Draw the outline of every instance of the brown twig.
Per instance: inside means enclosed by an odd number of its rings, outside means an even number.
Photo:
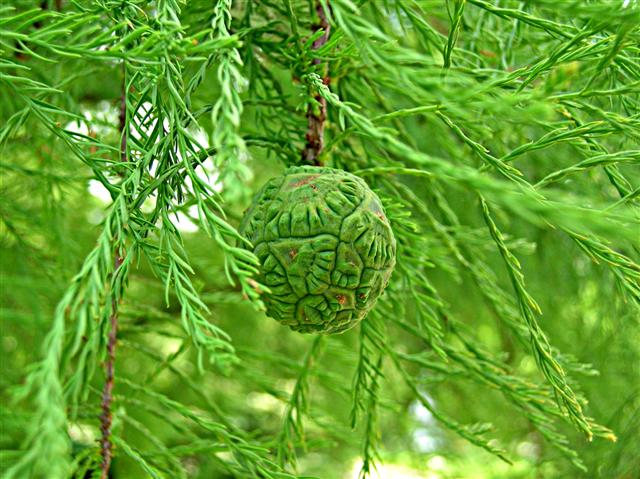
[[[304,163],[320,166],[319,155],[324,146],[324,127],[327,111],[327,107],[326,100],[317,93],[314,98],[319,105],[319,110],[315,110],[314,105],[309,105],[307,112],[307,123],[306,144],[302,154],[302,159]],[[329,37],[330,31],[330,25],[324,9],[320,0],[316,0],[315,7],[319,20],[313,27],[313,31],[316,32],[320,30],[324,31],[323,35],[319,37],[313,42],[312,49],[316,50],[325,45]],[[329,85],[330,79],[328,72],[328,68],[325,67],[325,72],[323,78],[325,85]],[[319,58],[313,58],[313,64],[319,65],[321,61]]]
[[[123,90],[120,101],[119,119],[119,123],[121,135],[120,151],[121,153],[121,160],[125,162],[127,161],[127,138],[128,132],[125,130],[126,126],[126,106],[127,108],[126,99],[126,77],[123,80]],[[124,77],[124,71],[123,74]]]
[[[112,413],[111,408],[113,397],[113,393],[115,374],[115,354],[117,338],[118,314],[118,306],[117,302],[114,298],[112,301],[112,312],[110,316],[110,329],[108,337],[107,350],[107,359],[105,367],[106,377],[102,397],[102,412],[100,416],[101,428],[101,453],[102,457],[101,470],[101,479],[107,479],[111,465],[112,459],[113,446],[111,440]],[[114,264],[114,271],[117,271],[122,263],[122,257],[118,254],[115,259]]]
[[[101,454],[102,458],[100,479],[108,479],[113,455],[113,445],[111,439],[111,432],[113,416],[112,411],[113,392],[115,379],[115,367],[118,320],[118,302],[114,297],[112,301],[112,307],[109,324],[110,328],[107,345],[107,359],[105,365],[105,383],[103,388],[100,420],[101,428]],[[126,105],[126,77],[123,64],[123,90],[120,102],[119,125],[122,137],[121,142],[121,160],[127,162]],[[114,260],[114,277],[123,263],[123,251],[117,251]]]

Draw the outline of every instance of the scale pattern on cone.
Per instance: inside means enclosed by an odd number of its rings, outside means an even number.
[[[386,286],[395,264],[396,242],[380,201],[363,180],[345,171],[322,167],[301,166],[289,168],[282,176],[269,180],[257,194],[240,227],[241,233],[254,244],[254,252],[262,263],[260,279],[272,292],[264,296],[268,315],[297,331],[304,332],[335,333],[346,331],[364,318]]]

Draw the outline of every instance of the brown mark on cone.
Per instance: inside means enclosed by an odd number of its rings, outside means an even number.
[[[315,174],[317,175],[310,175],[302,179],[292,183],[290,186],[293,188],[297,188],[308,184],[313,180],[319,176],[319,175]],[[316,189],[318,188],[314,186],[316,185],[311,185],[312,188]]]

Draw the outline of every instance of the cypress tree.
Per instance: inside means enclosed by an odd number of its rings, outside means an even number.
[[[394,0],[191,0],[46,0],[39,3],[15,0],[0,6],[0,164],[2,414],[0,467],[5,478],[186,478],[403,477],[634,477],[640,445],[640,209],[640,9],[636,1]],[[267,305],[277,294],[239,223],[263,185],[289,168],[305,165],[343,170],[363,179],[379,199],[395,239],[396,264],[383,294],[361,322],[342,334],[301,334],[266,316]],[[309,233],[291,232],[303,247]],[[357,286],[369,284],[355,272]]]

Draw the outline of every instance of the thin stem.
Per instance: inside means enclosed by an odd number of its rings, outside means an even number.
[[[313,97],[319,106],[317,110],[314,104],[310,104],[307,110],[307,123],[306,144],[302,154],[302,158],[303,162],[317,166],[322,165],[318,157],[324,146],[324,124],[326,119],[327,107],[326,100],[318,93]],[[323,35],[319,37],[313,42],[312,49],[317,50],[327,43],[330,32],[330,25],[321,0],[316,0],[315,7],[319,20],[313,27],[314,32],[320,30],[324,31]],[[323,78],[324,85],[329,85],[330,79],[327,66]],[[313,58],[313,64],[319,65],[321,61],[319,58]],[[327,0],[327,8],[330,8],[328,2]]]
[[[102,458],[101,469],[101,479],[108,479],[113,455],[113,445],[111,437],[111,432],[113,416],[112,411],[113,392],[115,379],[115,367],[118,321],[118,303],[117,296],[113,293],[107,347],[107,358],[105,366],[105,383],[103,389],[100,420],[101,426],[101,454]],[[127,140],[126,121],[127,117],[126,106],[126,68],[123,61],[123,88],[120,101],[119,124],[121,135],[120,153],[122,162],[127,162]],[[115,256],[114,263],[114,277],[117,273],[122,264],[124,251],[118,251]]]
[[[106,373],[106,378],[103,390],[102,399],[102,412],[100,416],[102,437],[101,440],[101,454],[102,458],[101,469],[101,479],[107,479],[109,472],[112,460],[113,445],[111,439],[112,414],[111,407],[113,397],[113,393],[115,374],[115,357],[117,337],[118,315],[118,306],[116,298],[112,299],[112,312],[110,318],[110,328],[107,346],[107,359],[105,367]],[[114,262],[114,268],[116,272],[122,263],[122,257],[117,255]]]
[[[123,89],[120,101],[119,118],[119,124],[121,135],[120,151],[121,155],[121,161],[126,162],[127,160],[127,141],[128,133],[126,130],[126,118],[127,114],[126,107],[127,103],[126,90],[126,76],[123,71]],[[123,68],[124,71],[124,65]]]

